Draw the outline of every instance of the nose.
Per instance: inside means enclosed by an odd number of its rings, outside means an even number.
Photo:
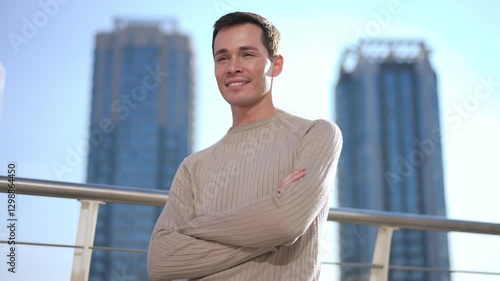
[[[228,74],[241,73],[243,70],[242,66],[238,58],[232,58],[229,62],[228,64],[227,71]]]

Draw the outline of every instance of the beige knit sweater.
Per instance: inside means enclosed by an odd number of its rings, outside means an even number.
[[[319,280],[320,264],[318,259],[319,235],[328,213],[328,199],[342,146],[341,132],[335,124],[325,120],[309,121],[280,111],[271,117],[262,120],[233,127],[220,141],[208,148],[187,157],[181,165],[174,179],[166,205],[155,226],[150,243],[148,259],[149,274],[152,280],[168,280],[186,278],[194,280],[268,281],[287,280]],[[305,177],[278,191],[279,184],[293,169],[305,167]]]

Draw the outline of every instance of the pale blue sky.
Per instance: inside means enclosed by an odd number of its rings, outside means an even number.
[[[444,144],[446,193],[448,214],[451,218],[500,223],[498,160],[500,156],[500,73],[499,62],[500,38],[498,34],[500,3],[492,0],[455,2],[451,1],[308,1],[304,4],[288,1],[217,0],[204,1],[79,1],[27,0],[23,1],[1,1],[0,6],[0,60],[6,71],[5,91],[0,99],[0,174],[5,175],[8,161],[17,162],[19,177],[78,182],[85,182],[86,156],[70,157],[82,142],[87,142],[94,37],[97,32],[113,30],[113,18],[158,19],[177,18],[180,31],[192,36],[195,53],[197,106],[196,137],[195,150],[209,146],[221,137],[231,124],[229,108],[219,95],[214,78],[210,44],[213,22],[225,12],[240,10],[261,13],[276,24],[282,35],[282,52],[285,58],[285,70],[275,81],[275,102],[282,109],[307,118],[331,118],[333,90],[338,74],[340,54],[343,48],[356,42],[360,35],[425,39],[432,50],[431,61],[438,74]],[[20,196],[18,240],[74,244],[79,206],[77,201]],[[69,278],[73,250],[19,246],[19,271],[14,278],[7,274],[5,263],[0,266],[0,280],[34,280],[33,273],[37,273],[36,280],[65,280]],[[459,234],[450,234],[452,267],[456,269],[493,271],[500,269],[500,237]],[[484,276],[457,275],[454,280],[495,280]],[[64,164],[69,168],[65,174],[53,170],[54,163]],[[18,44],[10,42],[17,36],[26,38]],[[481,86],[483,80],[492,81],[490,88]],[[0,228],[0,239],[6,239],[5,228]],[[5,221],[6,211],[0,210],[0,220]],[[5,195],[0,195],[1,206],[5,206]],[[27,22],[37,25],[29,31]],[[1,253],[5,252],[5,245],[0,245]],[[479,253],[490,252],[488,257]],[[53,3],[46,7],[40,3]]]

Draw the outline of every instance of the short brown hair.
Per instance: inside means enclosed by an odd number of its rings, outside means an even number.
[[[222,28],[240,24],[249,23],[254,24],[260,27],[262,31],[262,42],[269,54],[270,59],[273,60],[278,54],[279,44],[280,38],[280,34],[276,27],[269,21],[265,18],[257,14],[248,12],[235,12],[224,15],[215,22],[214,27],[212,42],[212,53],[214,53],[214,42],[216,37],[218,33]]]

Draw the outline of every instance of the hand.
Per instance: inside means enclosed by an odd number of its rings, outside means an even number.
[[[284,188],[290,184],[299,180],[305,176],[305,168],[299,168],[295,169],[287,176],[281,181],[279,185],[279,189],[280,189]]]

